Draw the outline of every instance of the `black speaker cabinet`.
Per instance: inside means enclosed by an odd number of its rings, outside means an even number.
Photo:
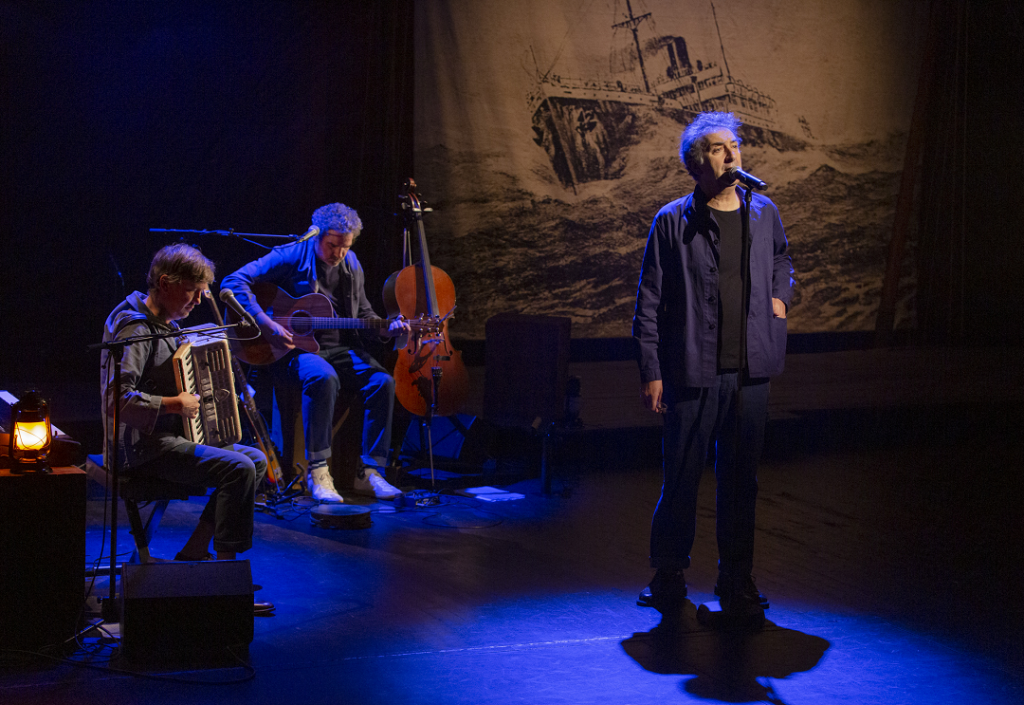
[[[0,607],[0,648],[36,649],[43,646],[60,643],[74,634],[84,598],[86,499],[86,474],[77,467],[52,468],[52,473],[12,474],[6,469],[0,469],[0,594],[4,603]]]
[[[565,413],[565,399],[571,328],[571,318],[534,316],[506,313],[491,317],[484,326],[486,335],[484,417],[499,426],[512,427],[526,427],[534,425],[537,420],[544,424],[561,420]]]
[[[157,563],[123,566],[121,582],[121,651],[126,658],[142,661],[191,659],[224,651],[225,647],[249,645],[254,636],[252,576],[249,560]]]

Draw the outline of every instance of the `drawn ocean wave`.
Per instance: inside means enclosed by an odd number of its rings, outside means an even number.
[[[638,147],[623,154],[626,164],[620,178],[581,187],[563,198],[550,197],[550,183],[538,184],[535,176],[518,177],[506,169],[470,167],[483,161],[500,162],[500,155],[457,154],[441,147],[417,156],[417,163],[435,177],[428,180],[446,194],[431,217],[433,261],[452,276],[459,294],[458,312],[451,328],[453,336],[482,340],[487,318],[505,312],[571,317],[574,337],[628,337],[648,226],[659,207],[693,189],[692,181],[676,159]],[[855,144],[815,146],[800,142],[800,150],[784,150],[770,144],[746,146],[743,165],[769,182],[768,196],[778,205],[789,237],[797,283],[788,328],[793,333],[872,329],[879,302],[899,183],[903,136]],[[913,322],[914,273],[912,257],[907,258],[901,283],[898,326]],[[675,121],[661,121],[658,138],[664,144],[667,129],[679,134]]]

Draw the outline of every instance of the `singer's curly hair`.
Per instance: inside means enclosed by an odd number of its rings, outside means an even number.
[[[741,123],[731,112],[705,112],[697,115],[682,133],[679,151],[680,158],[687,170],[694,179],[698,178],[699,167],[704,163],[705,155],[709,148],[709,135],[718,131],[727,130],[731,131],[737,138],[738,143],[742,141],[738,133]]]
[[[178,243],[161,248],[153,257],[147,277],[147,283],[150,292],[157,291],[162,276],[167,275],[171,283],[177,283],[181,281],[187,281],[199,284],[210,284],[214,281],[215,273],[215,265],[197,249],[186,244]]]
[[[353,233],[353,242],[361,232],[363,225],[356,211],[341,203],[332,203],[318,208],[312,215],[312,225],[320,229],[319,237],[323,237],[329,230],[335,230],[341,233]]]

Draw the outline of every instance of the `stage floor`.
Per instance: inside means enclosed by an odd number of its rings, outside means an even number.
[[[110,647],[91,638],[75,658],[92,660],[92,668],[7,652],[0,657],[0,703],[432,703],[664,703],[668,702],[885,703],[981,702],[992,705],[1024,702],[1024,553],[1021,404],[1006,403],[990,408],[960,405],[911,410],[818,412],[772,422],[761,472],[755,576],[771,603],[765,631],[744,637],[704,630],[694,619],[695,606],[711,598],[715,580],[714,483],[710,470],[703,484],[688,603],[679,625],[668,629],[656,611],[635,606],[635,596],[651,576],[647,564],[648,523],[660,490],[654,438],[645,431],[587,432],[572,457],[553,467],[552,495],[543,495],[537,478],[511,486],[525,498],[490,504],[444,492],[441,506],[396,510],[390,502],[371,503],[372,527],[358,531],[314,528],[302,507],[286,510],[284,518],[257,515],[255,546],[248,554],[260,598],[276,603],[275,615],[257,618],[247,666],[218,663],[183,669],[109,662]],[[169,559],[180,548],[202,509],[198,501],[172,503],[154,545],[155,554]],[[100,550],[103,502],[90,499],[87,550],[92,561]],[[93,591],[105,595],[104,580]]]

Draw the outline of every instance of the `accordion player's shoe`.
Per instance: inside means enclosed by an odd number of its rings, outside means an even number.
[[[209,552],[199,556],[191,557],[185,555],[184,552],[178,552],[174,559],[176,561],[193,562],[214,560],[215,557]]]
[[[326,462],[313,462],[310,466],[307,476],[307,481],[313,498],[319,502],[328,503],[342,503],[343,499],[334,486],[333,480]]]

